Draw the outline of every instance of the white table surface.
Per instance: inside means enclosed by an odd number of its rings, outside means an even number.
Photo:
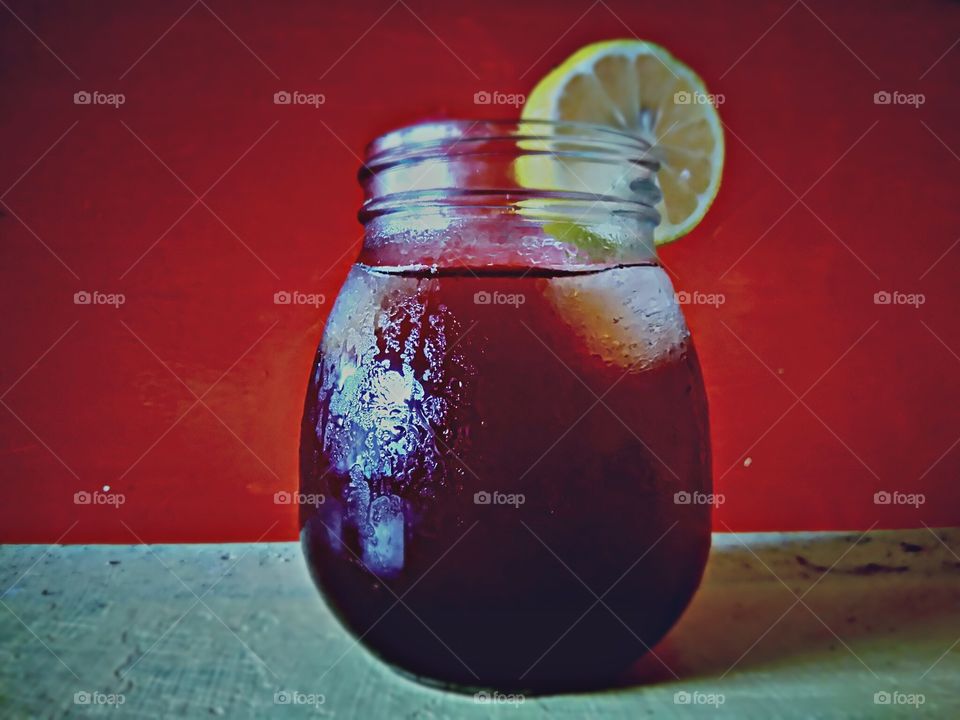
[[[679,624],[635,669],[635,686],[600,693],[524,698],[522,703],[483,704],[474,698],[428,689],[399,677],[356,646],[323,605],[307,574],[296,543],[129,546],[2,546],[0,625],[0,717],[213,718],[309,717],[340,718],[655,718],[960,718],[960,529],[923,529],[885,532],[716,535],[703,586]],[[99,693],[100,702],[123,698],[123,705],[76,703],[76,693]],[[884,692],[921,705],[875,703],[875,694]],[[277,704],[277,691],[295,692],[306,704]],[[684,704],[687,697],[723,704]]]

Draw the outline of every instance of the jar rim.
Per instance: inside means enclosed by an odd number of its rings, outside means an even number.
[[[621,158],[630,157],[634,162],[649,162],[655,171],[659,163],[651,152],[652,147],[649,141],[635,134],[609,126],[579,121],[527,119],[474,119],[453,118],[422,121],[401,126],[375,137],[366,147],[361,176],[404,158],[439,149],[449,151],[460,145],[462,153],[469,154],[474,145],[507,140],[521,142],[562,142],[588,145],[593,152]]]
[[[365,196],[357,217],[364,226],[376,219],[392,217],[396,222],[391,227],[415,223],[418,228],[449,223],[454,217],[473,218],[507,216],[530,224],[563,223],[588,226],[596,237],[626,232],[617,223],[632,224],[638,233],[650,232],[661,219],[656,205],[662,197],[656,178],[660,165],[648,140],[613,127],[583,122],[515,119],[472,120],[442,119],[410,124],[380,135],[370,143],[358,177]]]

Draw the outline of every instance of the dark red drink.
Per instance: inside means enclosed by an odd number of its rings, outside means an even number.
[[[357,265],[350,273],[330,317],[308,388],[301,449],[302,493],[324,496],[325,503],[301,506],[302,539],[309,568],[329,605],[366,647],[387,662],[416,676],[455,686],[550,691],[609,685],[661,638],[680,615],[699,583],[710,543],[710,508],[701,500],[711,489],[706,400],[696,356],[667,276],[655,263],[570,270],[443,267],[431,271]]]

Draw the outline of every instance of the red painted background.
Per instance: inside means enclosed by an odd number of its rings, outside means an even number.
[[[40,2],[6,0],[0,11],[2,93],[0,173],[0,296],[4,309],[0,386],[0,539],[7,541],[119,542],[289,539],[297,532],[293,510],[272,501],[277,489],[295,489],[297,432],[304,383],[327,310],[273,304],[278,289],[324,293],[332,300],[358,247],[356,156],[375,133],[429,116],[498,116],[514,110],[472,104],[477,90],[525,93],[554,65],[586,42],[635,34],[665,45],[700,72],[713,92],[723,94],[728,151],[723,190],[706,220],[692,235],[662,252],[680,290],[725,294],[722,307],[688,306],[710,393],[718,489],[726,498],[716,517],[717,530],[840,528],[960,523],[960,246],[960,114],[958,104],[960,5],[946,2],[622,2],[535,2],[256,3]],[[324,93],[321,108],[274,105],[276,90]],[[125,294],[122,308],[75,304],[72,296],[82,290]],[[100,490],[125,499],[121,508],[75,505],[75,492]],[[875,505],[872,495],[881,490],[924,494],[922,506]],[[875,291],[924,294],[922,307],[874,305]],[[80,90],[125,94],[120,108],[72,103]],[[874,92],[924,93],[923,106],[875,105]]]

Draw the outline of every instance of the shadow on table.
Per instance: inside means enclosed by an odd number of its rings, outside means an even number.
[[[747,548],[732,536],[717,536],[702,586],[679,623],[664,641],[637,663],[628,676],[629,685],[712,677],[718,679],[739,670],[828,654],[849,653],[851,661],[859,665],[853,654],[873,641],[904,645],[925,630],[937,634],[937,624],[956,616],[956,595],[960,566],[955,556],[926,529],[908,533],[875,533],[862,539],[859,534],[809,535],[804,539],[773,539]],[[956,545],[957,531],[937,531],[947,544]]]

